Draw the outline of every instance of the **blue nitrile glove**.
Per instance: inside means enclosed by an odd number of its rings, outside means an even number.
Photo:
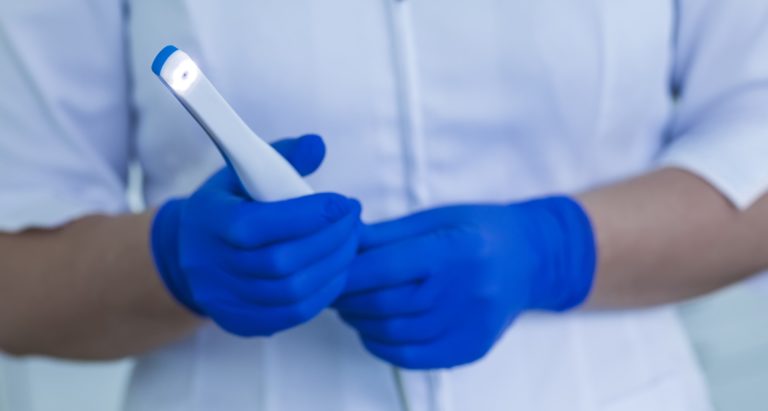
[[[361,208],[357,201],[335,194],[320,194],[272,203],[251,201],[243,190],[235,173],[230,167],[226,167],[213,176],[188,198],[168,201],[159,211],[154,219],[151,236],[152,250],[158,270],[166,286],[177,300],[196,313],[209,317],[226,331],[243,336],[266,336],[310,320],[335,300],[343,290],[347,279],[347,268],[356,255],[361,224],[359,219]],[[275,148],[303,175],[313,172],[322,162],[325,150],[322,140],[316,136],[306,136],[299,139],[287,140],[275,144]]]
[[[361,240],[361,252],[350,269],[349,280],[345,293],[334,305],[345,322],[357,330],[366,348],[377,357],[404,368],[417,369],[447,368],[472,362],[483,357],[518,316],[526,310],[566,311],[578,306],[585,300],[591,288],[595,267],[596,253],[591,225],[586,214],[576,202],[566,197],[553,197],[507,206],[486,205],[446,207],[423,212],[397,220],[365,227]]]

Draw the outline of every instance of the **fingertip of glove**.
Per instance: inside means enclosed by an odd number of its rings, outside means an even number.
[[[362,205],[360,201],[354,198],[348,198],[349,203],[350,201],[351,212],[352,212],[359,215],[362,211]]]
[[[316,134],[307,134],[296,139],[296,146],[294,151],[290,155],[292,162],[299,173],[305,176],[314,172],[322,163],[326,154],[326,147],[323,138]],[[302,161],[295,161],[300,159]]]
[[[306,134],[299,137],[298,136],[298,140],[302,142],[302,144],[314,145],[320,147],[320,146],[324,148],[325,146],[323,138],[318,134],[311,133],[313,134]]]
[[[331,222],[339,221],[340,220],[351,214],[359,215],[362,208],[361,203],[356,199],[343,196],[343,195],[331,193],[326,193],[324,201],[324,215],[327,220]]]

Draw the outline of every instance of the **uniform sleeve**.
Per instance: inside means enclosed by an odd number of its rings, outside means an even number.
[[[13,232],[25,229],[54,227],[85,215],[118,213],[127,210],[126,194],[127,166],[130,151],[128,82],[123,34],[123,12],[120,0],[25,0],[21,1],[0,1],[0,232]]]
[[[744,0],[678,0],[677,33],[675,41],[675,66],[673,76],[673,87],[679,95],[671,128],[669,144],[661,154],[660,165],[680,167],[699,175],[717,188],[738,207],[747,208],[768,189],[768,1]]]

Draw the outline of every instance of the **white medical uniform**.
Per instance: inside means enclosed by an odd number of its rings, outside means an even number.
[[[8,0],[0,3],[0,230],[58,226],[86,214],[126,212],[126,174],[130,160],[138,160],[144,169],[144,193],[149,206],[192,191],[223,162],[211,143],[150,71],[151,58],[166,44],[174,44],[192,54],[249,125],[270,140],[314,131],[326,137],[329,153],[324,167],[309,181],[318,190],[339,192],[362,199],[368,221],[398,216],[420,208],[459,202],[507,202],[554,192],[573,192],[670,164],[688,169],[712,183],[740,208],[750,204],[768,187],[768,2],[756,0],[505,0],[269,0],[134,0],[124,4],[117,0]],[[413,410],[679,411],[711,409],[701,377],[673,308],[619,312],[525,316],[512,327],[487,357],[470,366],[434,373],[406,372],[403,382]],[[281,410],[386,411],[399,409],[390,367],[366,353],[353,333],[329,311],[312,322],[269,339],[237,339],[208,325],[191,338],[141,357],[125,405],[129,411],[168,410]]]

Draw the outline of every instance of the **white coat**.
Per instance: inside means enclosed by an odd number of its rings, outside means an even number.
[[[362,199],[367,221],[394,217],[422,208],[457,202],[507,202],[550,193],[571,193],[664,166],[682,167],[703,177],[741,208],[749,205],[767,188],[768,116],[768,2],[744,0],[583,0],[492,1],[384,0],[131,0],[26,0],[0,3],[0,228],[6,231],[56,226],[86,214],[127,212],[125,193],[129,162],[138,161],[143,168],[143,192],[148,206],[156,206],[172,196],[188,194],[223,163],[214,146],[150,71],[151,58],[166,44],[174,44],[190,53],[252,128],[269,139],[314,132],[325,136],[329,154],[322,169],[308,180],[316,190],[339,192]],[[576,411],[707,411],[710,407],[701,376],[673,307],[617,312],[525,316],[510,329],[486,358],[469,366],[432,373],[408,372],[403,384],[413,411],[475,410]],[[399,409],[390,367],[365,352],[355,335],[329,311],[310,323],[270,338],[239,339],[208,325],[191,338],[140,357],[125,405],[128,411],[298,410],[387,411]]]

